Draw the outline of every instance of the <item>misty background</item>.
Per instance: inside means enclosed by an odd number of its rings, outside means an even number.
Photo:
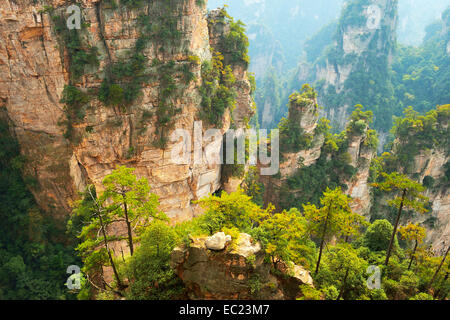
[[[233,18],[242,20],[247,26],[247,32],[250,42],[250,55],[252,59],[251,71],[255,73],[257,78],[263,77],[266,71],[254,59],[261,59],[260,55],[273,54],[273,61],[272,65],[286,72],[291,69],[295,68],[304,55],[303,49],[305,42],[324,27],[334,22],[339,18],[342,6],[346,1],[342,0],[208,0],[208,9],[214,9],[225,5],[229,5],[227,10]],[[439,19],[442,13],[450,3],[448,0],[399,0],[398,43],[416,46],[420,45],[425,34],[425,28],[434,21]]]

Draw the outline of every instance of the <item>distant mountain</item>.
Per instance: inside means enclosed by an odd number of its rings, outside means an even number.
[[[399,0],[399,12],[398,39],[400,43],[410,45],[419,45],[422,41],[425,34],[425,30],[428,25],[434,21],[440,19],[441,14],[450,3],[448,0]]]
[[[275,40],[279,41],[285,61],[284,65],[287,70],[296,66],[302,53],[303,42],[319,30],[324,25],[335,19],[339,16],[342,0],[335,1],[325,0],[257,0],[210,0],[208,3],[208,8],[212,9],[223,6],[225,4],[229,4],[228,12],[234,17],[241,20],[248,25],[255,24],[261,25],[267,28],[272,33]],[[252,33],[249,32],[250,40],[250,54],[252,57],[252,49],[258,45],[253,37]]]

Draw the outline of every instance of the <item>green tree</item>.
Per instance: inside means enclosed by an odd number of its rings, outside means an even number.
[[[383,219],[381,220],[377,220],[369,226],[364,235],[362,241],[363,246],[367,247],[372,251],[383,251],[388,247],[393,230],[393,226],[387,219]],[[396,236],[394,243],[394,248],[398,250],[398,242]]]
[[[100,197],[101,202],[107,205],[106,210],[116,217],[121,221],[125,222],[128,235],[128,242],[131,256],[134,252],[133,234],[149,223],[150,219],[165,219],[165,215],[156,210],[159,205],[158,198],[155,194],[150,193],[150,186],[145,178],[138,180],[134,173],[135,169],[122,166],[118,166],[112,173],[104,178],[103,183],[105,190]]]
[[[82,195],[82,199],[75,202],[72,217],[68,224],[69,231],[71,230],[77,222],[83,226],[78,236],[82,242],[76,249],[81,255],[83,259],[85,273],[88,281],[91,285],[96,286],[90,278],[90,273],[95,273],[102,274],[101,269],[104,265],[111,265],[118,290],[116,291],[102,278],[103,284],[120,295],[125,288],[112,253],[110,245],[111,241],[117,240],[117,237],[108,236],[108,227],[114,222],[114,218],[110,211],[106,209],[102,200],[98,199],[94,186],[90,185]]]
[[[130,260],[127,266],[127,273],[130,280],[130,289],[127,295],[127,299],[148,300],[168,300],[181,293],[182,289],[181,282],[174,272],[170,265],[170,259],[171,253],[175,246],[177,241],[177,235],[174,229],[165,222],[158,220],[154,220],[146,229],[141,239],[139,249],[138,247],[135,254]]]
[[[280,261],[292,261],[296,250],[300,249],[298,246],[305,243],[307,233],[306,232],[307,227],[305,219],[297,209],[290,209],[292,210],[270,215],[268,218],[261,222],[256,234],[256,238],[261,242],[275,269]]]
[[[134,168],[118,167],[112,173],[104,178],[103,182],[104,192],[98,196],[93,186],[88,187],[81,200],[77,201],[74,206],[73,216],[68,225],[70,230],[82,229],[78,236],[83,242],[76,248],[82,255],[85,273],[102,274],[102,267],[108,265],[112,268],[118,291],[111,285],[102,279],[104,286],[119,295],[123,295],[123,291],[126,287],[120,274],[119,269],[110,245],[111,241],[116,242],[126,240],[130,250],[130,255],[133,256],[134,250],[134,238],[136,233],[140,234],[149,223],[154,220],[167,220],[166,216],[161,212],[157,211],[158,204],[158,197],[150,192],[148,182],[145,178],[138,180],[134,174]],[[112,225],[122,224],[126,224],[127,236],[123,238],[120,234],[109,235],[108,231]],[[87,276],[88,282],[95,287],[94,282]]]
[[[434,283],[436,280],[439,273],[445,264],[448,254],[450,251],[450,246],[448,246],[442,259],[431,280],[428,286],[430,289],[432,288]],[[448,279],[449,271],[449,265],[447,265],[447,273],[445,278]]]
[[[358,214],[353,212],[349,212],[349,213],[342,216],[341,224],[337,236],[344,238],[345,242],[349,242],[350,238],[359,236],[363,227],[367,227],[370,223],[366,221],[366,218]]]
[[[324,287],[329,287],[333,286],[338,289],[338,295],[332,298],[339,300],[345,297],[347,293],[351,291],[355,293],[360,291],[364,291],[366,275],[366,271],[368,264],[366,261],[358,256],[357,252],[351,245],[344,243],[331,248],[325,256],[323,269],[320,272],[317,277],[319,283]]]
[[[414,248],[411,254],[411,258],[409,263],[408,270],[410,270],[417,250],[419,244],[423,243],[424,240],[426,236],[426,229],[422,227],[421,228],[418,224],[414,224],[410,223],[409,225],[402,227],[399,228],[399,231],[402,236],[402,238],[408,241],[414,241]]]
[[[264,185],[263,183],[259,181],[258,168],[256,167],[250,167],[248,171],[245,176],[244,180],[241,185],[243,189],[248,196],[252,197],[253,202],[261,206],[263,205]]]
[[[420,293],[409,299],[410,300],[418,300],[422,301],[429,300],[434,300],[432,296],[426,293]]]
[[[222,231],[222,228],[237,229],[243,232],[249,233],[258,226],[260,222],[267,218],[273,210],[272,206],[265,210],[253,202],[251,198],[243,193],[242,190],[237,190],[239,191],[229,194],[223,191],[220,197],[213,195],[197,202],[206,210],[204,215],[200,217],[198,222],[202,228],[209,234],[212,235],[216,232]]]
[[[343,234],[347,234],[351,229],[353,233],[353,228],[348,227],[347,222],[356,220],[348,217],[356,215],[352,211],[349,205],[351,200],[348,196],[344,194],[340,188],[333,190],[327,189],[320,200],[322,207],[318,208],[313,204],[303,205],[304,214],[308,222],[308,228],[310,233],[315,236],[319,237],[320,243],[319,255],[316,266],[315,273],[316,275],[319,270],[320,264],[325,243],[333,236]]]
[[[425,206],[428,202],[428,198],[421,194],[425,189],[421,184],[411,180],[407,176],[394,172],[390,174],[382,173],[380,174],[384,177],[384,181],[379,183],[375,183],[372,185],[383,191],[394,193],[394,198],[388,201],[388,204],[398,209],[398,212],[393,231],[386,255],[385,265],[388,265],[395,237],[403,210],[402,208],[414,210],[420,213],[428,212]]]
[[[349,118],[349,122],[347,126],[346,131],[348,134],[361,135],[366,131],[373,120],[373,113],[371,110],[363,111],[364,107],[360,105],[355,105],[354,109],[351,114]]]

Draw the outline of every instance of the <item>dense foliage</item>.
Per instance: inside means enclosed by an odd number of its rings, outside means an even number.
[[[433,109],[437,105],[447,104],[450,100],[450,59],[447,46],[448,40],[448,32],[444,35],[444,28],[448,29],[450,13],[450,6],[442,15],[442,19],[433,23],[426,28],[426,33],[422,45],[418,47],[406,46],[399,45],[392,67],[393,75],[393,82],[396,89],[395,95],[398,102],[398,108],[403,109],[409,106],[413,106],[418,111],[423,113]]]
[[[448,132],[448,122],[450,118],[450,105],[441,105],[423,115],[417,112],[411,107],[404,110],[404,117],[399,117],[394,119],[394,125],[391,130],[392,134],[396,137],[396,141],[392,145],[395,155],[392,159],[386,155],[385,159],[391,170],[403,168],[404,173],[410,174],[414,159],[418,155],[422,152],[433,149],[444,150],[448,153],[450,143]]]
[[[441,27],[433,25],[428,32],[422,48],[401,48],[390,74],[386,55],[380,56],[371,50],[346,82],[347,92],[340,96],[330,86],[325,93],[325,101],[331,106],[346,103],[364,103],[370,110],[356,104],[345,130],[338,134],[331,134],[328,120],[322,119],[313,134],[305,134],[300,125],[301,110],[312,105],[317,113],[316,92],[308,84],[289,97],[290,113],[280,124],[282,151],[286,153],[309,149],[318,138],[324,139],[321,155],[313,165],[305,166],[300,158],[300,167],[280,189],[280,211],[270,204],[263,208],[264,186],[258,178],[257,169],[240,167],[231,173],[244,178],[242,191],[212,195],[196,202],[204,209],[204,214],[187,222],[171,225],[164,213],[158,210],[159,202],[145,178],[137,179],[134,168],[118,167],[103,179],[100,193],[90,184],[74,204],[72,217],[67,225],[67,235],[80,240],[75,250],[70,242],[61,242],[62,232],[56,223],[39,210],[27,188],[34,181],[21,172],[27,159],[20,155],[19,145],[11,135],[5,122],[0,122],[0,216],[4,221],[0,228],[0,299],[66,299],[75,297],[72,291],[64,290],[67,266],[83,263],[82,289],[78,293],[78,299],[176,299],[185,297],[185,288],[170,265],[170,254],[176,246],[188,246],[194,236],[210,236],[220,231],[232,236],[232,248],[242,233],[247,233],[260,243],[274,274],[280,262],[300,264],[313,274],[315,287],[302,286],[303,299],[356,300],[406,299],[415,300],[448,299],[450,294],[448,249],[438,255],[425,245],[426,229],[419,224],[405,223],[404,216],[429,212],[428,198],[423,195],[426,189],[448,189],[450,168],[447,162],[442,182],[428,176],[420,183],[408,177],[415,155],[431,149],[444,150],[448,156],[448,134],[449,104],[430,111],[434,104],[448,102],[448,57],[442,54]],[[181,94],[174,77],[179,77],[188,86],[195,78],[194,68],[200,67],[200,57],[188,56],[186,61],[153,61],[149,66],[143,53],[151,39],[162,52],[181,39],[181,33],[177,28],[178,18],[169,11],[172,0],[164,3],[156,22],[143,15],[139,15],[140,37],[126,58],[107,65],[105,77],[98,92],[98,99],[106,105],[122,111],[135,102],[146,81],[153,78],[159,82],[158,103],[155,113],[158,140],[155,145],[164,149],[167,142],[166,136],[180,110],[174,100]],[[230,32],[225,38],[226,53],[212,51],[212,60],[202,63],[201,108],[199,116],[210,123],[220,125],[226,110],[235,104],[235,80],[230,63],[248,63],[248,41],[243,22],[236,22],[223,11],[223,21],[229,24]],[[423,115],[408,107],[403,118],[394,118],[392,151],[373,160],[371,171],[373,193],[372,224],[351,209],[352,199],[344,193],[348,182],[356,173],[348,152],[350,140],[361,136],[363,148],[377,149],[377,132],[369,128],[372,123],[381,130],[390,127],[391,116],[405,106],[404,99],[415,103]],[[69,53],[70,83],[64,87],[61,102],[66,105],[67,138],[72,136],[72,124],[83,119],[91,97],[75,85],[87,68],[98,65],[96,48],[84,47],[79,33],[59,30],[61,21],[54,17],[61,38]],[[368,1],[356,0],[345,7],[340,27],[362,24],[362,5]],[[275,104],[281,103],[275,73],[269,74],[265,84]],[[307,47],[307,60],[316,61],[328,40],[325,29],[322,42]],[[372,290],[368,284],[371,267],[381,270],[379,287]],[[345,57],[338,50],[328,49],[328,58],[337,64],[353,57]],[[140,0],[124,0],[119,4],[136,9],[146,4]],[[382,40],[385,35],[380,31],[372,41]],[[442,17],[448,22],[450,13],[448,9]],[[380,204],[383,198],[391,210]],[[389,219],[376,219],[387,213]],[[109,1],[113,8],[118,8],[114,1]],[[76,250],[81,261],[74,254]]]
[[[202,64],[202,74],[203,84],[200,88],[200,92],[202,96],[201,108],[199,116],[210,124],[222,126],[222,119],[226,111],[234,107],[236,94],[235,90],[233,86],[236,81],[231,68],[229,65],[224,66],[224,56],[219,52],[212,50],[213,56],[211,62],[207,61]]]
[[[0,228],[0,300],[7,299],[41,300],[50,299],[73,299],[74,295],[67,290],[64,285],[69,275],[65,272],[69,266],[79,264],[79,259],[74,255],[72,245],[67,241],[63,241],[65,228],[61,228],[65,221],[55,221],[39,209],[28,189],[29,185],[33,184],[33,179],[28,176],[22,177],[23,164],[27,161],[20,153],[19,145],[10,133],[6,122],[2,120],[0,126],[0,217],[2,221]]]
[[[115,299],[122,296],[131,299],[173,299],[185,297],[184,286],[170,267],[170,254],[175,246],[190,246],[192,237],[212,235],[220,231],[232,236],[232,242],[229,246],[233,248],[241,233],[247,233],[260,242],[266,255],[266,261],[272,265],[272,272],[277,272],[277,266],[281,261],[299,264],[314,272],[315,288],[305,286],[301,288],[304,299],[430,299],[447,297],[450,291],[444,278],[449,266],[441,257],[434,257],[422,243],[423,229],[410,225],[399,228],[403,238],[416,241],[413,251],[407,242],[402,248],[395,237],[390,263],[384,266],[382,262],[388,248],[393,227],[387,220],[379,220],[371,224],[350,209],[351,198],[342,193],[340,188],[326,190],[320,200],[321,207],[310,204],[304,205],[302,211],[291,209],[277,213],[270,204],[265,210],[241,191],[229,194],[224,192],[219,196],[211,196],[198,202],[205,210],[204,214],[190,221],[169,227],[162,214],[155,215],[155,197],[149,193],[145,179],[136,180],[132,170],[123,167],[116,170],[104,180],[105,186],[116,180],[116,186],[133,186],[125,198],[132,208],[146,208],[139,213],[154,215],[155,219],[143,218],[147,223],[131,236],[139,245],[136,250],[118,255],[109,246],[120,239],[130,250],[132,245],[126,235],[122,239],[116,235],[107,235],[97,241],[90,236],[78,249],[90,249],[90,258],[83,258],[85,276],[89,279],[78,298]],[[105,223],[121,223],[119,218],[125,216],[117,211],[126,207],[120,192],[112,195],[121,199],[117,205],[110,201],[107,207],[102,200],[109,196],[91,194],[76,204],[75,213],[84,219],[82,224],[73,220],[69,226],[84,225],[81,237],[98,234],[97,229],[106,231],[110,228],[102,228],[98,218],[103,217]],[[370,276],[369,265],[382,269],[380,287],[372,289],[367,284]],[[119,281],[109,280],[103,273],[104,267],[115,267]],[[397,178],[385,182],[386,189]],[[109,195],[111,191],[106,191],[104,195]]]

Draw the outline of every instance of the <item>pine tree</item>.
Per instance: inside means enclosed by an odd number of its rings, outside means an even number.
[[[357,220],[358,224],[362,220],[351,210],[350,205],[351,199],[341,191],[341,187],[334,190],[327,189],[320,201],[322,206],[323,207],[318,208],[314,205],[309,204],[303,206],[305,216],[308,221],[308,227],[310,234],[320,238],[320,244],[319,255],[316,266],[315,273],[316,275],[318,273],[325,243],[334,236],[341,235],[348,236],[356,232],[355,223]]]
[[[149,224],[150,219],[165,219],[165,215],[157,211],[158,204],[158,197],[154,194],[150,193],[150,186],[145,178],[138,180],[134,173],[135,169],[122,166],[118,166],[112,173],[104,178],[103,183],[105,190],[100,198],[103,203],[108,204],[107,209],[113,215],[120,219],[117,221],[125,222],[128,235],[128,243],[131,256],[134,252],[133,234],[139,229]]]
[[[423,243],[424,240],[426,236],[426,229],[422,227],[421,228],[418,224],[414,224],[410,223],[409,225],[402,227],[399,228],[399,231],[402,236],[402,238],[408,241],[414,241],[414,248],[411,254],[411,258],[409,263],[408,270],[410,270],[419,244]]]
[[[414,210],[420,213],[425,213],[428,211],[425,207],[429,199],[421,194],[425,189],[421,184],[414,181],[403,175],[396,172],[390,173],[392,174],[381,173],[381,176],[384,177],[384,181],[379,183],[372,184],[373,186],[378,188],[383,191],[391,192],[395,195],[393,199],[389,200],[388,204],[398,209],[398,212],[390,242],[386,254],[385,265],[387,266],[390,258],[395,237],[403,210],[404,208]]]

